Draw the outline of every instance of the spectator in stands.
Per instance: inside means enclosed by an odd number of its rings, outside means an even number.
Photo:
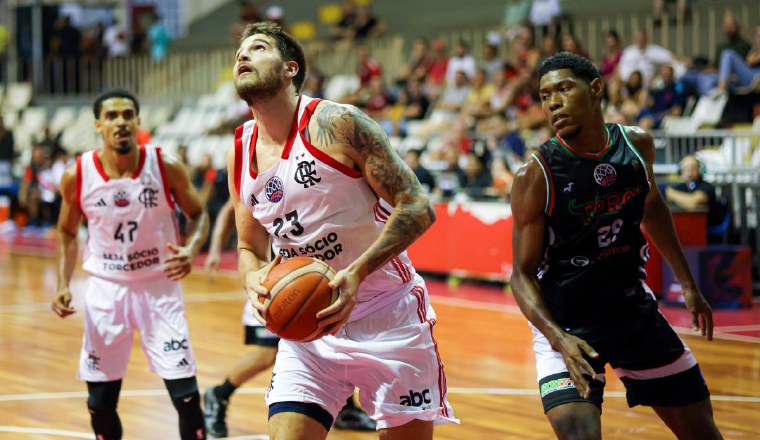
[[[420,162],[421,151],[417,149],[408,149],[405,154],[405,160],[410,169],[414,172],[421,185],[425,188],[428,193],[432,193],[436,188],[435,178],[429,170],[423,166]]]
[[[353,25],[354,31],[354,40],[362,40],[379,35],[384,31],[384,26],[382,22],[375,17],[369,5],[364,5],[358,8],[355,21]]]
[[[443,40],[437,39],[431,42],[431,47],[433,54],[428,70],[426,80],[426,93],[429,98],[434,99],[439,96],[446,79],[446,75],[448,68],[448,64],[449,60],[447,52],[447,48]]]
[[[663,118],[667,115],[680,116],[683,110],[686,101],[686,97],[683,85],[674,78],[674,71],[671,65],[664,65],[660,67],[661,85],[650,91],[647,100],[647,105],[638,116],[638,124],[641,128],[648,129],[654,129],[659,128]]]
[[[532,25],[540,29],[543,35],[552,34],[557,34],[557,30],[559,26],[559,19],[562,15],[560,1],[558,0],[533,0],[530,11],[530,20]]]
[[[50,38],[49,43],[53,71],[50,73],[52,77],[61,79],[63,83],[63,90],[52,89],[53,92],[73,92],[78,90],[80,49],[81,39],[81,34],[79,30],[70,24],[70,19],[67,15],[62,15],[55,21],[53,31]],[[53,88],[57,82],[51,82]]]
[[[725,41],[721,42],[717,47],[714,60],[716,66],[719,66],[722,55],[725,50],[731,50],[742,58],[746,58],[746,57],[752,48],[751,44],[741,36],[739,23],[735,16],[732,13],[728,12],[723,16],[722,28]]]
[[[605,49],[601,65],[600,72],[605,79],[609,80],[616,71],[621,58],[623,51],[621,47],[619,35],[616,30],[608,30],[605,35]]]
[[[121,25],[117,19],[114,19],[111,24],[106,29],[103,36],[103,44],[106,48],[108,56],[113,58],[118,57],[123,57],[129,55],[129,49],[126,29]]]
[[[542,59],[550,56],[554,54],[559,51],[559,44],[556,34],[551,33],[544,36],[541,40],[540,55]]]
[[[697,210],[706,209],[708,212],[708,227],[720,225],[723,222],[726,211],[725,207],[717,200],[715,189],[713,185],[703,180],[702,171],[702,166],[698,159],[692,155],[688,155],[683,158],[680,163],[680,172],[681,182],[666,188],[665,192],[666,200],[684,210]]]
[[[473,78],[476,70],[476,63],[474,57],[469,52],[469,45],[465,40],[460,40],[455,44],[454,51],[454,55],[449,58],[446,73],[446,83],[450,84],[454,83],[457,72],[463,72],[469,78]]]
[[[16,157],[15,144],[13,133],[5,127],[2,115],[0,115],[0,196],[7,196],[15,200],[15,194],[13,194],[13,181],[12,168]]]
[[[370,56],[369,48],[365,44],[360,44],[356,47],[357,61],[357,72],[360,82],[360,88],[363,89],[369,86],[370,80],[374,77],[382,77],[382,69],[379,63]]]
[[[266,8],[265,13],[265,20],[272,22],[276,24],[289,33],[285,18],[285,12],[282,6],[276,5],[271,5]]]
[[[150,51],[151,59],[156,63],[162,62],[165,58],[167,54],[169,42],[172,40],[168,30],[162,21],[161,17],[156,12],[152,12],[152,23],[149,28],[147,34],[148,39],[150,42]]]
[[[245,0],[241,0],[239,6],[239,17],[238,21],[230,26],[229,31],[232,42],[237,45],[239,43],[244,27],[251,23],[262,21],[264,17],[259,11],[258,7],[253,2]]]
[[[648,43],[647,34],[642,31],[637,31],[634,35],[634,43],[624,49],[618,67],[619,75],[623,81],[627,81],[634,71],[639,71],[642,76],[645,88],[650,83],[655,73],[658,66],[664,64],[672,64],[676,61],[672,53],[668,50],[658,45]]]
[[[744,94],[756,91],[760,85],[760,25],[754,29],[753,44],[744,56],[727,46],[719,53],[718,71],[716,72],[703,61],[695,60],[691,69],[680,80],[693,92],[701,96],[718,96],[730,91],[737,94]],[[724,30],[731,29],[732,18],[728,18],[724,23]],[[744,49],[738,42],[735,47],[743,53]]]
[[[392,100],[386,88],[382,77],[376,76],[371,79],[367,88],[367,95],[362,106],[363,108],[369,116],[378,121],[385,119],[385,114],[392,102]]]
[[[490,169],[492,180],[491,186],[485,190],[485,194],[499,199],[504,201],[508,200],[510,195],[514,176],[505,158],[500,156],[497,156],[492,159]]]
[[[483,53],[480,65],[486,72],[486,79],[490,80],[496,73],[504,70],[504,63],[499,54],[498,46],[487,42],[483,47]]]
[[[354,25],[356,18],[356,13],[353,0],[344,0],[341,7],[341,19],[331,28],[331,35],[334,40],[352,40],[355,34]]]
[[[461,114],[466,118],[473,118],[478,119],[486,117],[491,114],[490,107],[490,100],[496,90],[493,84],[487,81],[487,74],[485,68],[477,68],[472,80],[470,90],[468,94]]]
[[[106,56],[106,49],[103,42],[105,31],[105,24],[99,21],[98,23],[90,27],[83,32],[82,35],[81,49],[83,61],[87,62],[91,62],[95,60],[99,60]]]
[[[38,228],[51,225],[54,218],[50,216],[51,212],[50,199],[55,200],[54,192],[51,197],[50,189],[45,181],[40,179],[40,175],[50,166],[50,158],[46,156],[44,147],[38,144],[32,147],[30,164],[25,169],[22,183],[19,192],[19,203],[27,211],[29,218],[29,227]]]
[[[624,118],[625,123],[631,125],[635,122],[637,117],[640,113],[646,103],[647,95],[643,82],[643,75],[638,71],[633,71],[630,75],[621,91],[621,99],[620,112]]]
[[[304,81],[301,91],[302,94],[315,98],[324,98],[324,83],[325,79],[323,74],[317,71],[307,70],[307,75]]]
[[[50,47],[52,55],[68,59],[78,59],[80,54],[81,34],[77,28],[71,25],[69,16],[62,15],[55,21],[53,31],[50,40]]]
[[[534,73],[541,58],[541,53],[534,45],[533,34],[530,28],[525,27],[521,27],[517,32],[512,42],[512,49],[510,53],[510,58],[509,62],[516,71],[518,76],[523,76],[530,75]]]
[[[437,185],[434,194],[439,197],[444,198],[453,198],[461,187],[460,182],[465,180],[463,171],[459,166],[459,162],[460,154],[458,149],[450,148],[443,151],[443,158],[446,163],[446,167],[438,174]]]
[[[735,93],[740,94],[745,94],[760,90],[760,26],[756,26],[754,30],[754,45],[744,58],[732,50],[728,49],[724,50],[721,55],[717,88],[717,92],[722,93],[726,92],[730,86]]]
[[[465,157],[465,163],[464,172],[460,174],[460,186],[465,193],[472,199],[479,199],[486,195],[487,189],[491,187],[492,183],[491,173],[485,165],[483,159],[471,151]]]
[[[662,20],[671,17],[670,20],[673,21],[675,17],[670,15],[670,11],[668,7],[668,3],[676,3],[676,13],[680,16],[684,17],[684,19],[688,19],[690,10],[689,5],[689,0],[653,0],[653,4],[654,26],[661,26]]]
[[[582,48],[576,37],[572,34],[568,33],[562,36],[562,51],[574,53],[585,58],[589,58],[589,53],[582,49]]]
[[[447,85],[435,107],[436,112],[445,112],[453,116],[459,113],[465,103],[470,92],[470,86],[468,76],[463,70],[459,70],[455,74],[453,82]]]
[[[417,37],[413,42],[409,59],[405,66],[401,67],[399,75],[395,83],[400,87],[406,86],[409,81],[422,79],[423,81],[426,78],[433,60],[429,52],[429,45],[427,40],[422,37]]]
[[[9,33],[6,27],[0,24],[0,84],[5,84],[7,76],[6,71],[6,66],[8,43],[10,39]]]

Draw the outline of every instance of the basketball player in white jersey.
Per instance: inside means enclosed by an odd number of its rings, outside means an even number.
[[[266,401],[269,406],[269,435],[275,440],[324,439],[338,411],[355,386],[359,388],[362,406],[377,423],[381,439],[432,439],[434,423],[456,422],[446,398],[446,381],[433,333],[435,317],[423,279],[416,274],[404,250],[434,222],[434,212],[416,177],[390,145],[381,127],[355,108],[298,95],[305,76],[303,51],[298,43],[273,23],[251,24],[243,34],[233,72],[238,94],[249,104],[254,119],[237,128],[234,148],[228,153],[228,170],[238,233],[239,271],[245,288],[261,316],[266,312],[256,296],[269,294],[260,284],[264,275],[280,260],[298,256],[311,256],[327,262],[338,272],[331,284],[340,293],[337,302],[317,314],[323,337],[307,344],[281,340]],[[269,264],[270,240],[277,257]]]
[[[116,409],[123,376],[127,367],[135,329],[140,332],[143,350],[148,358],[150,368],[163,379],[179,418],[181,440],[198,440],[206,438],[197,383],[195,362],[190,342],[181,289],[178,280],[186,276],[208,233],[207,214],[182,165],[153,146],[138,147],[136,137],[139,121],[139,104],[135,97],[123,90],[113,90],[98,97],[94,103],[95,127],[103,140],[103,147],[83,154],[64,174],[61,184],[63,202],[58,222],[58,292],[52,306],[55,313],[64,318],[74,313],[69,285],[78,255],[77,235],[80,222],[86,218],[89,237],[85,248],[83,268],[90,274],[83,297],[85,326],[78,377],[87,383],[89,409],[92,427],[98,440],[117,440],[122,438],[122,426]],[[181,245],[176,221],[175,204],[190,218],[186,245]]]
[[[244,341],[248,349],[228,373],[223,382],[206,390],[203,396],[203,407],[207,433],[217,438],[228,437],[226,414],[232,396],[238,388],[257,375],[273,366],[280,338],[262,325],[254,316],[251,304],[246,303],[243,313]],[[214,227],[207,257],[204,265],[209,273],[218,270],[221,260],[223,243],[227,241],[235,226],[233,201],[228,200],[219,211]],[[353,395],[347,398],[346,403],[335,419],[334,426],[338,429],[365,431],[373,431],[377,428],[375,422],[356,406]]]

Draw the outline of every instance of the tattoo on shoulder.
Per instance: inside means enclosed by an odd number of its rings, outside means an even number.
[[[338,142],[347,144],[365,159],[365,171],[391,194],[406,191],[416,194],[420,189],[415,177],[391,145],[384,130],[372,119],[364,113],[353,107],[333,104],[322,109],[317,116],[317,138],[321,145],[328,145]]]

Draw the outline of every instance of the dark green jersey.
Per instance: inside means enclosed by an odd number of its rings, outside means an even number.
[[[620,125],[606,124],[608,145],[597,153],[578,153],[558,137],[554,137],[532,152],[544,172],[547,186],[546,214],[547,220],[547,239],[545,256],[538,275],[544,299],[553,316],[561,326],[570,327],[596,322],[616,310],[623,310],[630,297],[642,294],[641,281],[646,275],[643,267],[648,255],[648,249],[640,225],[644,212],[644,204],[649,188],[646,165],[641,154],[631,142]]]

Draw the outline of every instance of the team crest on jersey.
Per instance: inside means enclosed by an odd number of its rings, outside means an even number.
[[[593,175],[594,179],[597,184],[601,186],[607,187],[613,185],[617,178],[617,173],[615,169],[611,164],[605,163],[601,163],[594,168]]]
[[[142,191],[138,197],[138,201],[143,204],[144,208],[153,208],[158,206],[158,190],[149,187],[145,187]]]
[[[284,185],[282,181],[279,177],[275,176],[267,181],[265,185],[265,196],[270,202],[277,203],[281,201],[284,195]]]
[[[317,172],[315,164],[315,160],[307,161],[305,160],[298,163],[297,168],[295,172],[294,179],[297,183],[301,184],[306,188],[315,185],[321,181],[321,178],[317,177]]]
[[[129,205],[130,203],[127,192],[122,191],[118,191],[114,196],[114,204],[118,207],[125,207]]]

